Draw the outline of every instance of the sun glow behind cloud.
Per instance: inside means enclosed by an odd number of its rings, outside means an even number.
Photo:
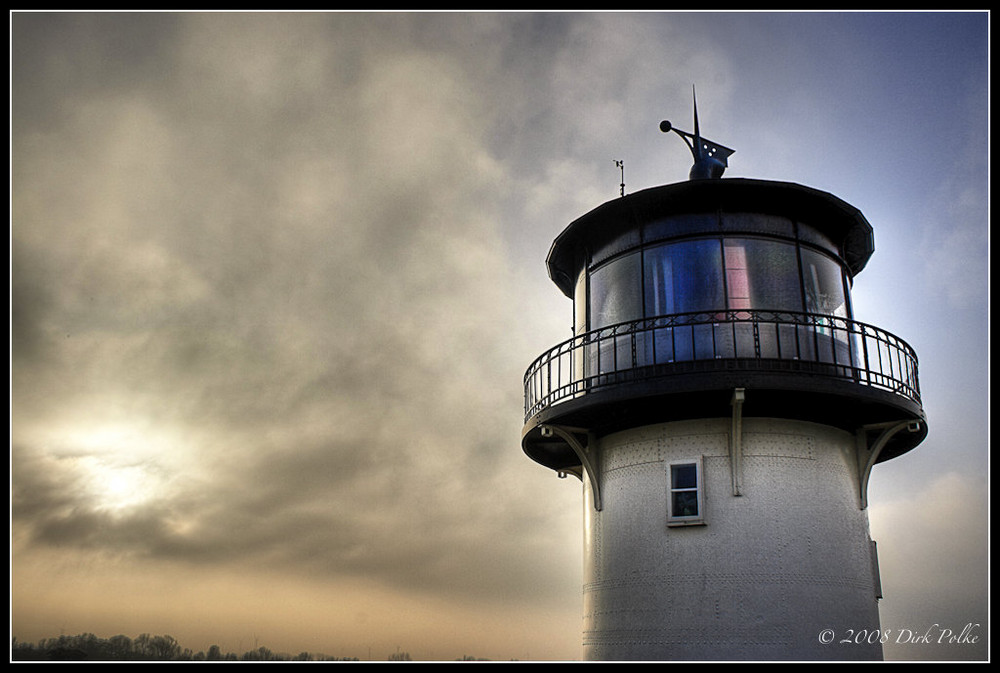
[[[167,433],[137,426],[111,425],[103,427],[68,429],[50,441],[63,448],[64,453],[58,459],[65,469],[79,476],[84,499],[93,503],[94,510],[120,516],[170,497],[173,485],[180,475],[174,465],[188,460],[178,442],[168,438]]]
[[[135,465],[115,465],[93,457],[79,459],[79,467],[85,475],[93,496],[97,501],[96,509],[115,512],[140,505],[156,498],[158,490],[162,488],[161,483],[152,477],[150,470],[144,467]]]

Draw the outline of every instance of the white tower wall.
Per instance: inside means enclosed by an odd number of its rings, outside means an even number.
[[[740,452],[737,497],[731,458],[732,419],[688,420],[630,429],[601,438],[596,446],[602,509],[596,512],[589,482],[584,478],[584,657],[591,660],[882,659],[880,644],[838,643],[843,638],[866,641],[879,627],[877,565],[869,535],[867,515],[860,505],[855,437],[829,426],[795,420],[744,418],[737,442]],[[694,461],[701,466],[704,525],[668,526],[669,464],[676,461]]]

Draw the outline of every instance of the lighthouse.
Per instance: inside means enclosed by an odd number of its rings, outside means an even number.
[[[695,159],[688,180],[620,196],[577,218],[554,240],[546,261],[551,281],[573,303],[574,335],[536,357],[524,376],[525,412],[521,447],[528,457],[559,475],[582,481],[584,552],[582,646],[585,660],[881,660],[878,603],[881,593],[876,545],[869,535],[866,488],[873,466],[917,447],[927,434],[914,350],[902,339],[854,316],[850,289],[874,251],[873,228],[859,210],[830,193],[790,182],[722,177],[733,150],[701,137],[696,108],[693,134],[663,122],[660,129],[683,138]]]

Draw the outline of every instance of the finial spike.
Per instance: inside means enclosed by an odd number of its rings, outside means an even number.
[[[696,86],[692,85],[693,110],[694,118],[694,135],[696,139],[700,140],[700,135],[697,105],[695,87]],[[700,142],[695,142],[696,153],[696,159],[699,159],[701,155],[701,149]]]

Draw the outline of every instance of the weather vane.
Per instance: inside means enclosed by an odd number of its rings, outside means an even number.
[[[614,160],[615,165],[620,168],[621,172],[621,177],[620,192],[621,196],[625,196],[624,165],[624,160]]]
[[[660,130],[666,134],[672,130],[682,137],[691,150],[694,159],[694,163],[689,174],[690,180],[699,179],[720,178],[728,165],[727,160],[734,150],[702,138],[700,134],[694,85],[692,91],[694,106],[694,134],[674,128],[670,122],[665,120],[660,123]]]

